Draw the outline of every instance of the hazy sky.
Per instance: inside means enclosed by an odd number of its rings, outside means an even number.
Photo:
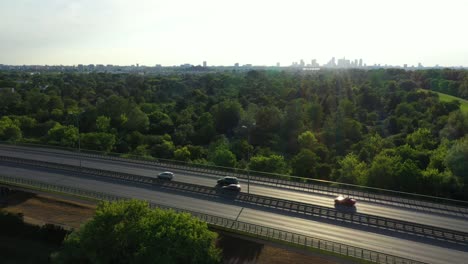
[[[272,65],[278,62],[285,66],[303,58],[307,64],[315,57],[321,65],[333,56],[337,58],[362,59],[369,64],[404,64],[415,65],[420,61],[423,65],[468,66],[468,0],[352,0],[284,0],[280,1],[246,0],[225,1],[220,0],[42,0],[0,0],[0,64],[105,64],[176,65],[184,63],[200,64],[205,60],[211,65],[232,65],[237,62],[241,64]]]

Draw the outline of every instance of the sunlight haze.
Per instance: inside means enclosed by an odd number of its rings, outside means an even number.
[[[368,0],[346,1],[339,0],[295,1],[217,1],[211,0],[189,1],[174,0],[170,1],[77,0],[73,1],[47,0],[18,0],[0,2],[0,15],[2,19],[0,26],[0,64],[61,64],[68,65],[85,64],[156,65],[202,64],[205,60],[210,65],[231,65],[235,64],[274,65],[278,62],[283,66],[289,66],[293,61],[317,59],[317,63],[324,64],[331,58],[363,59],[366,64],[417,65],[420,61],[423,65],[468,66],[468,35],[464,33],[468,24],[466,13],[468,1],[454,0],[440,1],[372,1]]]

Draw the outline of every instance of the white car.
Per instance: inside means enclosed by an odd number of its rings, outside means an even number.
[[[164,172],[159,173],[157,177],[158,177],[158,179],[172,180],[174,176],[175,175],[171,172],[168,171]]]

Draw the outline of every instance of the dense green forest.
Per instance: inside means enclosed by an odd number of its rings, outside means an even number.
[[[432,90],[468,99],[468,71],[446,69],[438,70],[407,71],[394,69],[378,70],[322,70],[314,72],[252,71],[246,73],[224,72],[205,74],[176,74],[168,76],[95,73],[86,74],[70,73],[33,74],[22,72],[0,72],[0,140],[53,144],[69,147],[77,147],[79,134],[82,148],[178,160],[201,164],[208,164],[286,174],[462,199],[468,199],[465,183],[468,178],[468,114],[460,112],[460,102],[441,102],[436,94],[421,90]]]

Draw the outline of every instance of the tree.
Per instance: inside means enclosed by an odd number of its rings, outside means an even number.
[[[180,148],[179,148],[174,151],[174,159],[182,161],[189,161],[191,156],[191,154],[187,146],[185,146]]]
[[[434,169],[440,171],[445,171],[447,167],[446,162],[446,158],[448,150],[448,140],[445,140],[438,146],[439,147],[431,152],[429,164],[428,163],[427,169]]]
[[[437,145],[437,143],[432,135],[431,131],[429,129],[425,128],[419,128],[419,129],[408,135],[406,139],[408,143],[409,144],[413,147],[420,150],[430,150],[434,149]]]
[[[444,128],[440,131],[441,138],[442,137],[447,138],[452,140],[454,139],[458,139],[462,137],[467,134],[468,134],[468,114],[465,114],[461,111],[455,111],[450,113],[447,121]]]
[[[235,154],[238,160],[245,159],[243,160],[247,160],[252,154],[254,149],[253,146],[248,143],[248,140],[244,139],[239,139],[241,140],[236,140],[231,143],[231,148],[230,146],[231,151]]]
[[[194,141],[199,144],[208,144],[211,140],[216,134],[215,124],[212,115],[209,113],[203,113],[198,120],[195,125],[195,130]]]
[[[376,94],[375,89],[373,89],[366,84],[362,86],[359,90],[357,100],[359,105],[363,108],[368,110],[369,112],[375,110],[379,107],[380,103],[380,97]]]
[[[423,171],[422,170],[421,189],[422,193],[427,193],[431,195],[440,196],[446,196],[451,197],[456,191],[460,190],[460,184],[456,177],[454,177],[452,173],[448,170],[440,171],[436,169],[429,168]]]
[[[283,156],[275,155],[266,156],[258,155],[260,156],[255,156],[250,159],[249,165],[249,169],[257,171],[258,171],[283,174],[287,173],[287,166]]]
[[[96,128],[98,132],[108,132],[110,128],[110,123],[111,119],[109,117],[103,116],[98,116],[96,120]]]
[[[317,177],[316,168],[318,164],[319,159],[317,155],[310,150],[306,149],[302,149],[292,160],[291,162],[292,172],[293,175],[298,176],[304,177],[313,178]]]
[[[6,89],[1,89],[0,92],[0,116],[12,114],[19,114],[20,110],[24,111],[22,104],[22,102],[21,95],[10,90]]]
[[[128,118],[126,123],[125,124],[125,128],[129,131],[138,131],[143,133],[147,131],[148,130],[149,122],[148,116],[142,111],[137,107],[134,107],[128,114]]]
[[[172,119],[166,114],[160,111],[155,111],[148,115],[149,121],[149,132],[153,134],[161,134],[172,133],[174,126]]]
[[[8,117],[2,117],[0,120],[0,140],[17,141],[21,139],[22,138],[22,134],[21,130],[18,126],[19,124]]]
[[[61,121],[63,116],[63,111],[60,109],[54,108],[56,109],[51,110],[50,113],[51,119],[52,119],[56,121]]]
[[[182,124],[177,127],[174,132],[173,135],[174,142],[178,145],[185,145],[190,143],[191,142],[190,140],[192,137],[194,133],[194,129],[192,125],[193,124],[188,123],[186,124]]]
[[[95,132],[91,133],[82,133],[81,136],[81,143],[83,148],[87,149],[100,150],[98,151],[110,152],[113,148],[116,142],[115,136],[112,134],[100,132]]]
[[[401,161],[401,157],[397,156],[392,156],[382,152],[373,159],[369,169],[368,184],[374,187],[390,189],[395,189],[399,187],[398,181],[398,177],[399,165]]]
[[[48,108],[49,96],[39,91],[39,89],[32,89],[26,93],[24,103],[26,112],[32,115],[33,115],[39,119],[45,121],[49,118],[48,113]]]
[[[37,125],[37,123],[35,119],[27,116],[15,116],[10,118],[16,120],[15,123],[18,122],[19,124],[19,126],[24,137],[32,137],[37,134],[38,131],[35,129]]]
[[[349,153],[345,158],[339,161],[340,168],[338,171],[338,181],[346,183],[362,185],[366,185],[367,183],[368,170],[367,165],[365,162],[360,161],[358,157],[354,153]]]
[[[166,134],[167,135],[161,136],[159,136],[155,138],[149,142],[148,143],[151,147],[151,155],[154,157],[159,158],[163,158],[168,159],[172,158],[174,153],[175,147],[170,136]]]
[[[323,119],[323,109],[321,105],[317,102],[315,102],[310,104],[308,110],[307,109],[308,115],[308,116],[312,124],[313,129],[317,129],[321,127]]]
[[[218,166],[229,167],[235,167],[235,166],[237,162],[235,155],[228,149],[224,147],[219,147],[213,152],[215,153],[211,153],[208,155],[208,159]]]
[[[468,136],[465,137],[456,141],[450,149],[449,149],[445,160],[448,168],[451,170],[454,175],[461,177],[465,179],[465,181],[468,180]]]
[[[413,160],[407,159],[400,166],[397,171],[398,175],[397,182],[398,180],[398,185],[396,188],[403,191],[412,192],[419,191],[418,184],[418,182],[420,182],[422,176],[422,172],[421,170]]]
[[[361,141],[356,145],[360,147],[354,150],[359,151],[359,159],[369,164],[373,159],[384,147],[385,142],[379,134],[375,134],[373,135],[368,135]],[[393,147],[393,145],[392,145],[388,147]]]
[[[296,99],[288,104],[285,108],[286,113],[283,122],[282,133],[281,133],[285,143],[288,143],[285,147],[286,150],[293,153],[299,151],[299,146],[297,140],[300,132],[305,130],[305,125],[306,115],[304,107],[304,100],[300,99]],[[276,144],[272,144],[272,147],[282,141],[278,142],[273,142]]]
[[[137,147],[133,148],[130,154],[133,155],[140,157],[147,157],[151,158],[150,153],[148,146],[148,145],[144,144],[146,145],[138,145]]]
[[[99,115],[110,117],[113,125],[115,128],[119,124],[121,115],[127,113],[131,107],[130,106],[128,102],[125,98],[114,95],[111,95],[102,102],[97,105],[97,108]]]
[[[409,91],[413,91],[417,88],[417,84],[414,81],[410,80],[402,80],[401,82],[400,80],[399,87],[402,89],[409,92]]]
[[[305,148],[310,150],[314,150],[314,149],[318,144],[318,142],[314,134],[310,131],[305,131],[307,132],[304,132],[298,136],[298,141],[301,148]]]
[[[413,192],[418,190],[417,184],[421,177],[421,171],[413,160],[409,159],[402,159],[402,157],[396,154],[394,150],[389,151],[384,151],[375,157],[370,167],[369,171],[368,182],[370,186],[381,188],[390,189]]]
[[[423,149],[421,150],[413,148],[410,145],[406,144],[394,148],[395,152],[395,154],[401,157],[403,161],[407,160],[411,160],[412,161],[421,169],[425,169],[428,165],[430,161],[430,151]]]
[[[78,130],[76,127],[72,126],[64,126],[59,123],[56,123],[54,127],[51,128],[48,132],[48,138],[50,143],[57,144],[68,147],[74,147],[77,145],[78,141]]]
[[[248,130],[252,130],[252,135],[251,142],[255,142],[255,144],[259,144],[267,146],[272,146],[278,143],[278,132],[281,128],[281,124],[283,121],[283,116],[281,111],[277,107],[273,106],[268,106],[266,107],[261,107],[255,114],[255,126],[248,125]]]
[[[458,96],[464,99],[468,99],[468,77],[465,77],[461,84],[459,88],[459,92]]]
[[[106,202],[99,204],[94,217],[77,231],[74,232],[65,239],[62,250],[52,255],[53,263],[157,263],[177,264],[194,263],[220,263],[220,251],[215,246],[216,233],[209,231],[207,224],[186,213],[177,213],[171,210],[150,209],[146,202],[133,200],[129,201],[120,201],[112,203]]]
[[[132,149],[136,149],[138,146],[147,144],[148,137],[137,131],[133,131],[133,132],[127,134],[125,138],[126,143],[128,143],[129,147]]]
[[[227,100],[229,101],[224,101],[220,103],[213,106],[211,111],[213,115],[215,122],[217,131],[221,133],[226,133],[231,132],[233,128],[237,126],[239,122],[241,116],[242,108],[239,102],[235,101]]]

